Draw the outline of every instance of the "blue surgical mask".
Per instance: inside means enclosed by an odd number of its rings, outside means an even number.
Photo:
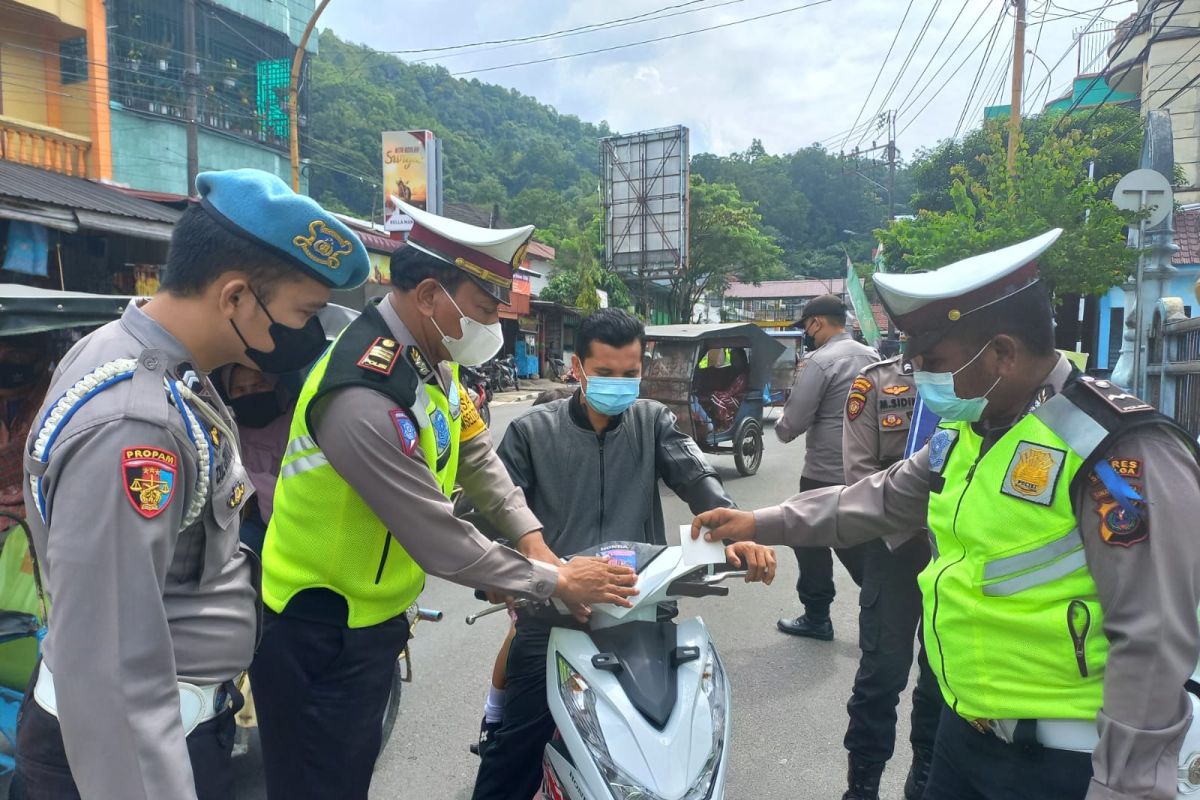
[[[586,376],[585,396],[589,407],[599,413],[610,417],[619,415],[629,408],[637,399],[640,391],[640,378],[605,377],[599,376]]]
[[[935,414],[947,421],[960,421],[974,423],[980,420],[988,402],[988,395],[1000,381],[999,377],[982,397],[965,399],[958,397],[955,390],[954,378],[982,355],[991,343],[990,340],[974,357],[961,367],[953,372],[942,372],[936,373],[920,371],[914,372],[914,379],[923,403]]]

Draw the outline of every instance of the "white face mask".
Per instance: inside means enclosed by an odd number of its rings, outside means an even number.
[[[456,339],[448,336],[442,331],[435,318],[431,317],[435,327],[442,336],[442,341],[453,361],[463,366],[478,366],[486,362],[499,352],[503,345],[503,332],[499,322],[486,325],[466,316],[447,290],[441,287],[444,292],[460,315],[461,338]]]

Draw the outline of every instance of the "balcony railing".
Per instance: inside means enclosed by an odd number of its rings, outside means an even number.
[[[89,138],[64,131],[6,117],[0,116],[0,159],[37,167],[72,176],[88,177],[88,160],[91,144]]]

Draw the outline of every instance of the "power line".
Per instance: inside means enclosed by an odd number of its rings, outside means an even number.
[[[700,8],[692,8],[666,13],[660,13],[679,6],[671,6],[649,14],[660,14],[652,17],[644,15],[624,21],[619,20],[612,24],[600,24],[588,30],[571,30],[540,35],[535,37],[525,37],[527,40],[472,49],[433,55],[425,58],[413,59],[414,63],[427,63],[455,57],[509,49],[531,44],[540,44],[545,42],[602,32],[650,22],[656,22],[679,16],[713,10],[723,7],[742,3],[748,0],[726,0]],[[712,0],[702,0],[707,3]],[[418,53],[422,51],[412,51]]]
[[[875,117],[880,117],[903,77],[932,23],[940,7],[942,0],[935,0],[928,15],[889,89],[880,103]],[[856,146],[861,145],[866,134],[865,133]]]
[[[958,13],[953,21],[946,31],[937,47],[927,61],[925,66],[915,80],[909,90],[908,94],[900,102],[898,106],[902,108],[906,105],[919,84],[949,38],[950,34],[956,26],[959,20],[970,3],[965,1],[960,8]],[[976,24],[984,17],[982,11],[980,15],[977,19]]]
[[[834,0],[813,0],[811,2],[768,13],[724,23],[639,41],[568,54],[463,71],[452,73],[454,77],[484,73],[509,68],[547,63],[601,53],[610,52],[648,44],[677,39],[701,33],[722,29],[775,17],[829,3]]]
[[[1162,31],[1183,4],[1184,0],[1176,0],[1176,4],[1154,34],[1148,37],[1147,42],[1137,56],[1138,60],[1144,59],[1149,52],[1153,44]],[[1102,73],[1095,76],[1082,93],[1078,93],[1077,97],[1059,120],[1051,129],[1055,129],[1060,122],[1067,117],[1078,107],[1080,103],[1104,75]],[[1137,26],[1137,19],[1129,29],[1130,33],[1123,40],[1117,52],[1110,57],[1109,62],[1115,63],[1133,38],[1133,32]],[[1085,123],[1092,118],[1117,89],[1115,81],[1100,102],[1084,121]],[[1153,10],[1156,6],[1152,6],[1148,3],[1145,9]]]
[[[936,91],[932,94],[921,108],[897,134],[903,134],[941,93],[955,76],[966,64],[975,53],[984,43],[988,37],[979,40],[967,55],[951,73]],[[1005,16],[1003,8],[996,23],[997,28],[1003,21]]]
[[[975,94],[986,70],[988,62],[999,36],[1003,21],[1006,16],[1006,3],[1001,8],[1000,18],[993,27],[988,44],[985,50],[963,108],[953,133],[953,137],[957,138],[965,121],[974,99]]]
[[[690,1],[664,7],[641,14],[541,34],[503,39],[489,40],[430,48],[395,50],[382,52],[399,55],[443,52],[492,45],[499,45],[515,43],[524,43],[563,36],[591,30],[644,19],[664,12],[708,2],[710,0],[688,0]]]
[[[902,115],[913,107],[936,81],[974,32],[987,13],[988,8],[985,4],[981,9],[980,13],[957,44],[953,47],[941,64],[930,77],[923,87],[916,91],[916,86],[908,93],[912,97],[911,101],[906,97],[898,111]],[[980,46],[986,39],[987,33],[983,39],[981,39],[972,52]],[[950,74],[956,74],[957,69]]]
[[[1095,15],[1078,35],[1074,37],[1072,43],[1062,54],[1049,69],[1046,75],[1031,91],[1035,95],[1041,92],[1044,85],[1051,83],[1053,74],[1070,53],[1076,49],[1080,40],[1090,32],[1092,28],[1102,17],[1103,12],[1113,5],[1118,0],[1106,0],[1105,4],[1098,9],[1094,9]],[[1119,0],[1123,3],[1128,0]]]
[[[883,73],[913,5],[914,0],[909,0],[902,18],[868,93],[851,127],[857,126]],[[850,138],[848,135],[839,149],[844,150]]]

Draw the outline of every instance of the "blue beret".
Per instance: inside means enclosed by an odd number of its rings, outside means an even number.
[[[220,222],[236,234],[248,239],[281,257],[305,274],[334,289],[351,289],[363,284],[370,275],[370,264],[366,249],[354,233],[343,223],[309,197],[296,193],[276,175],[255,168],[204,172],[197,175],[196,186],[202,206]]]

